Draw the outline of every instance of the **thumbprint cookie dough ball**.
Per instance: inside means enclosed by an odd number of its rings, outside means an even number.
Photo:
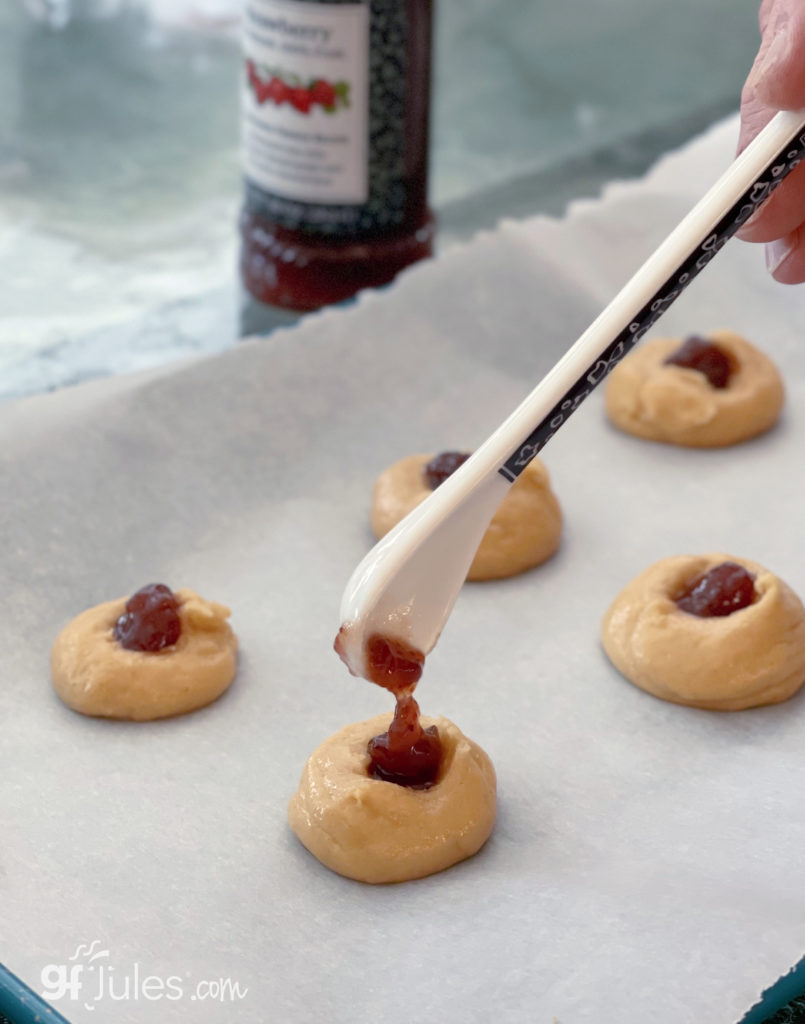
[[[513,576],[541,564],[553,555],[559,546],[562,528],[562,516],[558,501],[551,489],[548,473],[543,463],[535,457],[512,485],[486,531],[468,574],[468,580],[488,580]],[[386,469],[377,479],[373,490],[371,524],[376,537],[380,539],[426,498],[469,457],[468,453],[444,452],[438,455],[418,454],[406,457]]]
[[[659,561],[637,576],[615,599],[603,618],[601,634],[605,651],[616,668],[633,684],[664,700],[712,710],[737,710],[784,701],[796,693],[805,681],[805,609],[796,594],[782,580],[755,562],[722,554],[709,554],[700,556],[676,556]]]
[[[496,777],[489,756],[446,718],[421,718],[424,729],[437,732],[441,742],[441,763],[434,782],[421,787],[398,784],[370,774],[370,744],[393,725],[390,715],[380,715],[369,720],[347,726],[321,744],[309,758],[288,811],[290,826],[305,847],[323,864],[341,875],[367,883],[403,882],[436,873],[477,853],[492,832],[496,814]]]
[[[51,679],[57,694],[70,708],[85,715],[134,720],[149,720],[181,714],[205,706],[219,697],[233,681],[237,664],[237,640],[228,623],[229,609],[218,603],[206,601],[187,588],[173,592],[164,584],[150,584],[129,597],[107,602],[81,613],[66,626],[57,637],[51,652]]]
[[[643,343],[618,364],[608,377],[605,388],[605,410],[611,422],[625,432],[650,440],[692,447],[719,447],[739,443],[767,431],[778,421],[784,398],[783,385],[778,371],[769,358],[737,334],[728,330],[715,330],[705,338],[693,336],[685,340],[659,338]]]

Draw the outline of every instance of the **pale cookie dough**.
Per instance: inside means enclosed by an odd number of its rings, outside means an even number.
[[[717,447],[735,444],[767,431],[777,422],[783,404],[784,392],[780,375],[770,359],[740,336],[729,330],[717,330],[708,333],[705,338],[724,351],[731,363],[731,373],[725,388],[714,388],[699,371],[674,365],[664,365],[664,361],[682,346],[683,340],[658,338],[643,343],[617,365],[607,379],[605,387],[606,412],[612,423],[624,431],[642,438],[691,447]]]
[[[290,826],[306,848],[329,869],[353,879],[370,883],[402,882],[435,873],[475,854],[489,837],[496,817],[496,779],[491,760],[479,746],[464,736],[453,723],[442,717],[421,719],[423,727],[437,726],[442,744],[443,761],[437,781],[428,789],[415,790],[368,776],[368,740],[387,730],[392,717],[386,714],[347,726],[323,742],[309,758],[288,810]]]
[[[601,635],[604,649],[616,668],[632,683],[663,700],[714,710],[736,710],[784,701],[796,693],[805,681],[805,609],[796,594],[779,578],[755,562],[724,554],[669,557],[650,566],[623,589],[603,617]],[[754,603],[727,616],[703,618],[679,610],[674,601],[690,582],[723,562],[736,562],[755,576],[754,587],[758,596]]]
[[[229,609],[218,603],[205,601],[188,588],[174,592],[179,605],[181,634],[176,644],[154,653],[129,650],[122,647],[112,634],[115,624],[124,611],[127,598],[110,601],[91,608],[77,616],[58,635],[51,651],[51,679],[58,696],[72,709],[86,715],[143,721],[182,714],[211,703],[227,689],[235,676],[237,660],[237,640],[227,621]]]
[[[512,576],[537,566],[552,556],[559,546],[562,527],[562,514],[557,500],[551,489],[548,473],[543,463],[535,458],[526,468],[509,490],[486,531],[467,576],[469,580],[488,580]],[[432,493],[424,477],[424,468],[434,456],[429,454],[416,454],[404,458],[390,466],[377,478],[373,492],[371,515],[372,528],[378,540],[387,533],[404,517]]]

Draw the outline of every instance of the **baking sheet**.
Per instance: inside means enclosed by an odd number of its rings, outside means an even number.
[[[805,950],[804,694],[778,707],[726,715],[666,705],[625,683],[607,662],[598,644],[598,621],[616,591],[652,560],[676,553],[721,550],[759,560],[805,595],[801,521],[805,386],[802,293],[767,279],[760,249],[732,242],[658,325],[664,334],[732,326],[772,354],[787,380],[788,402],[782,424],[764,438],[731,450],[695,452],[652,445],[619,434],[604,424],[601,394],[594,394],[543,453],[567,519],[561,552],[547,565],[515,580],[466,586],[417,692],[424,712],[446,714],[490,753],[498,770],[500,811],[494,836],[478,856],[438,876],[397,887],[366,887],[331,874],[303,850],[286,826],[285,809],[306,757],[320,740],[345,724],[391,708],[387,693],[349,676],[331,650],[342,588],[369,544],[368,501],[373,478],[390,462],[413,451],[473,447],[522,398],[731,158],[737,129],[733,120],[666,160],[643,182],[613,186],[598,202],[577,204],[564,221],[513,222],[404,275],[395,287],[215,358],[30,399],[0,409],[3,780],[0,813],[0,957],[72,1021],[163,1022],[433,1020],[732,1024]],[[56,631],[78,611],[157,579],[229,604],[242,647],[239,677],[223,700],[195,714],[149,725],[83,719],[64,708],[48,688],[48,650]]]

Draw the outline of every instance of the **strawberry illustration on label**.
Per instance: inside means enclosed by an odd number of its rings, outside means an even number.
[[[274,76],[269,83],[267,91],[267,98],[271,100],[279,106],[290,100],[290,95],[291,91],[288,85],[279,78]]]
[[[310,90],[312,102],[318,104],[326,109],[334,109],[336,104],[337,94],[334,86],[326,80],[318,79],[312,85]]]
[[[304,114],[309,113],[311,105],[311,94],[307,89],[299,87],[290,89],[289,99],[291,104],[295,109]]]
[[[260,106],[270,101],[277,107],[287,103],[302,115],[309,115],[314,106],[320,107],[326,114],[334,114],[339,108],[349,108],[349,83],[344,81],[332,83],[322,78],[312,79],[307,86],[303,85],[297,76],[281,69],[259,67],[250,59],[246,59],[245,66],[247,79],[256,101]]]

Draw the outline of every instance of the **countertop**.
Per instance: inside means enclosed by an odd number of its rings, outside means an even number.
[[[5,3],[0,13],[0,401],[92,378],[155,365],[195,352],[216,351],[235,344],[241,335],[294,322],[296,316],[246,302],[238,286],[236,224],[240,200],[238,100],[239,50],[232,0],[95,1],[88,13],[78,0],[78,16],[60,31],[36,22],[21,4]],[[563,5],[537,0],[437,0],[430,194],[440,222],[438,249],[442,251],[505,218],[537,213],[560,215],[571,198],[596,194],[605,181],[640,175],[659,156],[735,108],[758,41],[755,0],[707,0],[684,12],[659,0],[629,0]]]

